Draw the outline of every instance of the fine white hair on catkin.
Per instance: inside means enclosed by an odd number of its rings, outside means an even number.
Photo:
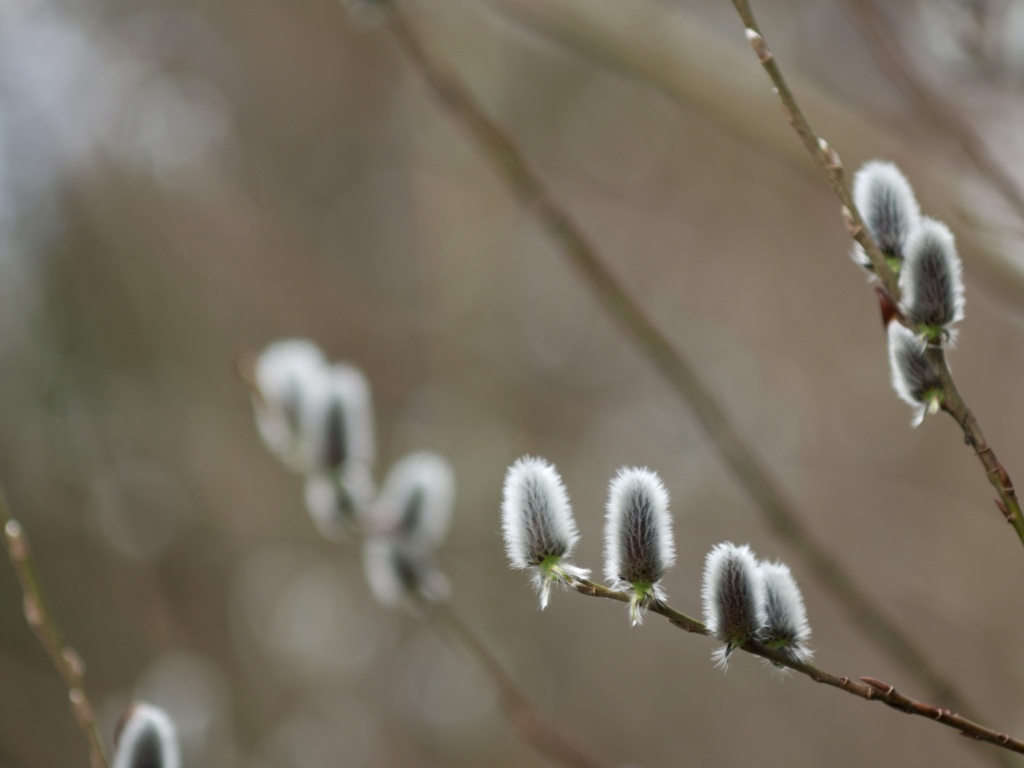
[[[903,259],[907,240],[918,227],[920,220],[920,209],[910,184],[902,173],[892,162],[874,160],[862,165],[853,178],[853,193],[854,201],[869,231],[883,253],[892,258]]]
[[[811,633],[802,594],[788,566],[780,562],[761,562],[759,566],[764,584],[765,604],[765,623],[758,636],[759,640],[770,647],[783,649],[799,660],[809,661],[813,653],[807,646]]]
[[[605,539],[605,577],[619,589],[638,583],[653,585],[658,583],[676,560],[668,493],[658,475],[648,468],[621,468],[610,483],[606,512]]]
[[[891,321],[887,331],[892,385],[899,397],[914,408],[913,425],[918,427],[928,410],[934,411],[937,406],[936,393],[941,391],[942,383],[938,368],[926,357],[926,343],[912,331],[896,321]]]
[[[950,326],[963,319],[965,303],[961,261],[957,252],[954,236],[944,223],[925,217],[907,242],[905,261],[900,273],[901,309],[912,326],[922,326],[951,335]]]
[[[509,469],[505,478],[501,512],[503,533],[507,557],[512,568],[523,569],[542,564],[549,557],[568,557],[577,543],[579,536],[566,489],[556,468],[545,459],[526,456],[519,459]]]
[[[706,557],[702,589],[702,600],[708,633],[727,644],[713,655],[719,665],[725,666],[731,653],[756,634],[766,623],[765,608],[764,583],[755,555],[747,545],[737,546],[728,541],[715,546]]]

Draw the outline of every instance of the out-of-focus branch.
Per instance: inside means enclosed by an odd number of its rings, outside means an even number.
[[[833,687],[868,701],[878,701],[903,713],[921,716],[955,729],[964,735],[977,740],[986,742],[1010,751],[1024,754],[1024,742],[970,720],[946,708],[915,700],[900,693],[893,686],[870,677],[862,677],[856,680],[828,672],[808,662],[797,661],[782,651],[769,648],[755,641],[748,641],[740,649],[806,676],[816,682]],[[647,609],[668,619],[671,624],[689,633],[709,636],[705,623],[678,611],[663,602],[653,601]],[[581,594],[629,603],[630,593],[617,591],[587,580],[576,579],[572,587]]]
[[[66,642],[46,599],[28,539],[20,523],[12,517],[3,491],[0,487],[0,525],[3,529],[5,545],[23,593],[25,619],[48,654],[67,687],[69,700],[73,714],[89,746],[92,768],[107,768],[107,762],[96,727],[93,707],[86,694],[84,683],[84,664],[77,652]]]
[[[747,37],[759,61],[771,80],[789,121],[811,155],[825,173],[839,201],[850,232],[870,256],[877,274],[893,298],[899,298],[895,275],[882,258],[871,235],[863,225],[844,177],[842,166],[836,154],[814,130],[805,116],[767,44],[747,0],[731,0],[746,29]],[[997,506],[1024,545],[1024,516],[1011,479],[986,439],[979,424],[955,384],[942,347],[932,345],[927,352],[939,371],[943,385],[942,408],[953,417],[962,430],[966,441],[973,449],[998,495]]]
[[[682,107],[696,111],[732,135],[787,164],[811,174],[820,172],[785,122],[761,118],[777,109],[776,100],[755,69],[743,65],[745,52],[694,21],[679,4],[639,0],[487,0],[490,7],[503,18],[585,56],[601,66],[633,78],[657,90]],[[939,158],[920,155],[911,143],[902,142],[865,119],[864,114],[848,108],[809,81],[791,74],[787,79],[799,95],[804,109],[814,115],[816,126],[853,166],[876,157],[895,159],[914,184],[926,209],[934,216],[948,222],[965,216],[990,219],[992,215],[964,196],[960,177]],[[1006,231],[993,238],[971,226],[958,232],[959,249],[970,267],[993,289],[1017,299],[1024,297],[1024,262],[1017,256],[1019,248],[1005,248]]]
[[[907,53],[891,25],[873,0],[838,0],[839,4],[860,27],[878,62],[882,65],[895,83],[914,103],[921,112],[956,142],[977,171],[1004,199],[1020,219],[1024,222],[1024,197],[1019,186],[1007,173],[969,122],[939,93],[929,85]]]
[[[418,610],[442,638],[473,658],[494,687],[505,715],[524,741],[539,753],[568,768],[601,768],[601,764],[551,726],[540,716],[517,684],[490,651],[487,646],[448,604],[420,605]]]
[[[758,506],[775,532],[800,556],[835,600],[845,608],[853,623],[927,689],[932,697],[966,712],[969,708],[951,681],[935,666],[898,626],[883,614],[821,543],[814,538],[733,427],[720,405],[683,357],[624,290],[582,231],[551,195],[505,132],[486,114],[460,79],[431,56],[394,2],[382,2],[391,31],[406,55],[453,117],[467,129],[502,176],[520,203],[534,214],[612,317],[646,354],[688,404],[732,472]]]

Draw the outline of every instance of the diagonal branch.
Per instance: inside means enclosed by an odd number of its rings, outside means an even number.
[[[0,487],[0,525],[3,529],[5,545],[23,593],[25,619],[50,657],[55,667],[67,686],[69,700],[73,714],[89,746],[92,768],[107,768],[107,763],[96,727],[93,707],[85,692],[84,679],[84,665],[79,655],[65,640],[46,599],[28,539],[20,523],[12,517],[3,492]]]
[[[829,552],[810,532],[731,424],[724,411],[684,357],[671,344],[621,286],[582,231],[547,190],[513,142],[485,112],[459,78],[441,64],[427,51],[394,2],[381,2],[394,37],[410,61],[454,119],[461,123],[478,143],[489,161],[493,163],[518,201],[536,216],[568,260],[576,267],[584,281],[625,333],[641,348],[690,407],[709,439],[717,448],[731,471],[759,508],[772,529],[797,553],[839,604],[843,606],[852,622],[930,692],[930,696],[962,711],[971,709],[954,684],[891,619],[881,612]],[[877,248],[868,239],[866,249]]]
[[[915,700],[897,691],[893,686],[870,677],[862,677],[856,680],[828,672],[808,662],[798,662],[781,650],[771,649],[751,639],[740,649],[803,675],[818,683],[833,687],[868,701],[877,701],[901,712],[934,720],[978,741],[983,741],[1013,752],[1024,754],[1024,742],[982,725],[946,708]],[[704,623],[678,611],[663,602],[653,601],[646,609],[662,616],[679,629],[692,634],[710,636]],[[630,593],[613,590],[589,580],[577,579],[570,584],[579,593],[587,596],[604,598],[629,603],[631,598]]]
[[[877,245],[864,225],[855,205],[838,156],[815,132],[800,108],[762,34],[747,0],[731,0],[746,29],[746,34],[759,61],[772,81],[787,118],[809,152],[824,172],[841,205],[841,211],[851,234],[869,255],[876,274],[891,297],[898,301],[899,291],[895,273],[884,263]],[[998,495],[997,506],[1024,545],[1024,516],[1012,481],[987,441],[978,422],[957,388],[941,348],[932,348],[929,354],[938,367],[943,384],[943,408],[960,426],[966,441],[973,449]]]
[[[507,718],[523,740],[539,753],[568,768],[603,768],[601,764],[551,726],[540,716],[517,684],[483,642],[448,604],[418,605],[423,617],[444,640],[457,647],[476,661],[497,692],[501,706]]]

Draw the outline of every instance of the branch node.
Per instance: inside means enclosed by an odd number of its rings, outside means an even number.
[[[818,146],[823,158],[824,163],[827,170],[834,173],[843,169],[842,162],[838,154],[828,143],[825,139],[818,137]]]
[[[1013,523],[1014,516],[1007,507],[1002,501],[1001,499],[997,498],[994,500],[997,507],[1003,515],[1008,523]]]
[[[4,531],[9,552],[12,559],[20,563],[24,562],[28,559],[30,554],[27,540],[24,535],[23,528],[17,520],[11,519],[5,524]]]
[[[894,686],[891,685],[871,677],[860,677],[861,681],[878,690],[887,695],[894,693]]]
[[[844,204],[841,207],[841,214],[846,228],[849,234],[855,239],[863,232],[863,226],[861,222],[857,220],[849,207]]]
[[[762,65],[768,64],[774,57],[767,45],[763,37],[756,31],[748,27],[746,30],[746,36],[759,60]]]
[[[23,606],[23,610],[26,621],[32,629],[38,632],[43,627],[44,621],[42,610],[36,597],[30,593],[26,593],[24,597]]]
[[[70,646],[65,646],[61,653],[63,659],[75,679],[80,680],[84,677],[86,669],[84,661],[74,648]]]

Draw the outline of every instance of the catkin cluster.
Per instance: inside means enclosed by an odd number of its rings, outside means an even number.
[[[257,426],[268,448],[288,466],[305,477],[305,504],[314,523],[323,536],[336,540],[354,531],[363,534],[364,567],[368,581],[378,600],[393,606],[408,597],[431,600],[445,600],[450,592],[448,581],[435,564],[435,555],[447,532],[454,502],[455,482],[451,466],[442,456],[426,451],[411,453],[393,464],[378,491],[374,482],[375,436],[369,384],[359,369],[344,363],[328,363],[316,345],[302,339],[272,343],[257,359],[253,373],[253,403]]]
[[[796,662],[808,661],[812,653],[808,645],[810,630],[801,593],[788,567],[781,563],[759,562],[748,547],[724,543],[715,546],[706,557],[702,593],[707,632],[726,644],[712,656],[723,667],[732,652],[752,640],[782,652]],[[641,623],[644,608],[667,597],[661,582],[676,560],[668,493],[658,475],[646,468],[625,467],[610,481],[605,520],[605,576],[612,588],[628,595],[630,621],[635,625]],[[547,606],[552,585],[572,586],[585,580],[589,572],[569,561],[579,538],[565,486],[556,468],[544,459],[525,456],[513,464],[506,473],[501,514],[506,553],[512,568],[532,570],[542,609]]]
[[[854,200],[870,233],[882,252],[888,265],[897,275],[901,295],[896,316],[888,320],[887,332],[893,385],[899,397],[914,407],[914,426],[921,423],[926,413],[935,413],[942,407],[944,390],[938,365],[928,354],[928,348],[951,344],[956,338],[956,325],[964,318],[964,294],[961,263],[952,233],[944,223],[922,215],[910,184],[896,166],[887,162],[873,161],[864,165],[855,175],[853,188]],[[858,244],[853,251],[855,260],[869,270],[873,267]]]

